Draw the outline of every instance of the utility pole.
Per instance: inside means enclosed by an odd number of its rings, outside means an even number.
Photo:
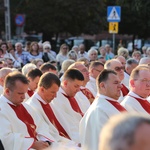
[[[11,40],[11,28],[10,15],[10,4],[9,0],[4,0],[4,7],[6,8],[5,13],[5,31],[6,41]]]

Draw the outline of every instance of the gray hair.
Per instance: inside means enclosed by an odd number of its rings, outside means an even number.
[[[147,54],[150,50],[150,47],[148,47],[146,51]]]
[[[68,67],[74,63],[75,63],[75,61],[71,59],[66,59],[68,60],[64,60],[62,64],[62,69],[60,70],[64,73],[68,68]]]
[[[99,150],[126,150],[130,148],[134,143],[134,137],[135,133],[137,130],[137,128],[143,124],[149,124],[150,126],[150,118],[148,115],[142,114],[123,113],[112,117],[105,125],[102,130],[100,136],[100,141]]]
[[[120,48],[119,48],[117,52],[118,56],[121,56],[119,55],[126,57],[124,58],[128,58],[129,54],[128,49],[127,49],[123,47],[122,47]]]
[[[143,64],[150,64],[150,57],[144,57],[140,59],[139,63],[140,65]]]
[[[75,44],[72,48],[73,51],[75,49],[73,48],[78,48],[77,44],[76,46]]]
[[[71,59],[76,60],[77,59],[77,55],[75,51],[74,50],[70,50],[67,55],[68,59]]]
[[[18,42],[14,45],[16,46],[21,45],[19,46],[23,47],[23,44],[20,42]]]
[[[133,64],[137,64],[138,65],[137,59],[136,61],[134,58],[129,58],[126,62],[126,66],[129,66]]]
[[[5,78],[11,71],[12,73],[12,69],[10,68],[5,67],[1,69],[0,70],[0,78]]]
[[[30,63],[29,63],[27,64],[24,66],[23,66],[22,70],[22,74],[26,76],[29,71],[38,67],[34,64]]]
[[[95,49],[93,48],[88,51],[88,55],[89,57],[92,52],[96,52],[98,55],[98,51]]]
[[[147,48],[148,47],[144,46],[143,45],[142,50],[147,50]]]

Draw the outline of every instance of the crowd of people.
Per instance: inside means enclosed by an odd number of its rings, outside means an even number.
[[[34,149],[39,150],[44,149],[57,150],[70,149],[77,150],[133,150],[150,149],[147,139],[149,139],[149,135],[145,138],[144,134],[150,133],[150,48],[142,47],[142,53],[136,49],[131,56],[126,48],[120,47],[117,51],[117,55],[114,54],[111,47],[107,44],[101,47],[97,50],[93,48],[87,51],[84,44],[74,45],[70,51],[67,44],[61,44],[59,54],[52,50],[50,42],[46,41],[42,43],[32,42],[24,46],[18,42],[13,46],[11,42],[0,42],[0,95],[0,146],[2,150],[21,150]]]

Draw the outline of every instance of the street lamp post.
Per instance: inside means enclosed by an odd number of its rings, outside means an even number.
[[[11,28],[10,15],[10,4],[9,0],[4,0],[4,5],[6,9],[5,12],[5,31],[6,41],[11,40]]]

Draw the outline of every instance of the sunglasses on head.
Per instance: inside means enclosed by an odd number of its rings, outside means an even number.
[[[115,67],[115,71],[119,71],[124,70],[124,69],[123,65],[122,67]]]

